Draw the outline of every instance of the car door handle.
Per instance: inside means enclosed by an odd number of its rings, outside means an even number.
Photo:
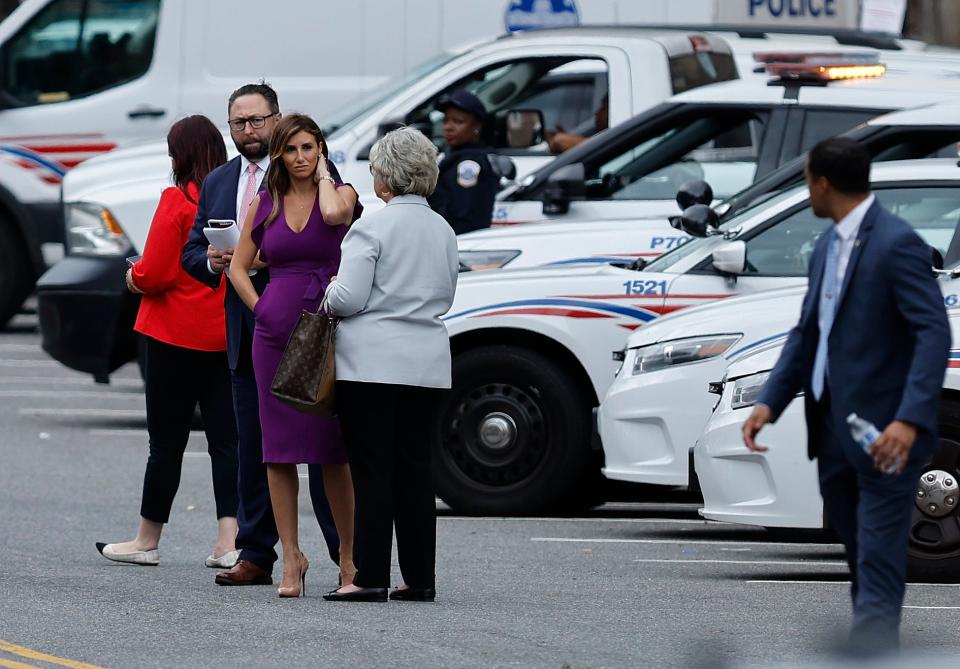
[[[130,119],[149,118],[157,118],[162,117],[166,114],[166,110],[146,107],[140,107],[142,108],[135,109],[128,112],[128,116]]]

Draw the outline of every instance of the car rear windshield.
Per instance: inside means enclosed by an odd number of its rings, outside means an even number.
[[[673,93],[677,94],[701,86],[722,81],[738,79],[738,72],[732,54],[708,51],[699,52],[674,55],[669,57],[669,66]]]

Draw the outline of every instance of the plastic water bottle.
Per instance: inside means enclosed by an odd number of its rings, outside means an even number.
[[[881,433],[872,423],[860,417],[855,413],[851,413],[847,417],[846,421],[848,425],[853,439],[858,443],[865,453],[871,455],[869,450],[873,443],[880,437]],[[895,473],[900,463],[899,457],[894,465],[883,472],[889,474]]]

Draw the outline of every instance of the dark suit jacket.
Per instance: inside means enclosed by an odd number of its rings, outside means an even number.
[[[236,369],[240,357],[244,328],[247,332],[246,345],[252,340],[254,321],[252,312],[245,306],[233,287],[223,274],[210,272],[207,263],[207,248],[209,244],[203,232],[209,219],[235,219],[237,215],[236,202],[241,163],[242,159],[238,156],[211,172],[204,180],[201,188],[196,219],[182,254],[181,263],[185,271],[194,278],[214,289],[218,288],[221,281],[227,281],[225,300],[228,360],[231,370]],[[256,290],[261,294],[269,279],[269,273],[264,268],[251,278]]]
[[[829,418],[849,461],[864,471],[872,471],[872,461],[850,437],[845,417],[854,411],[882,430],[895,419],[911,423],[920,430],[910,458],[929,458],[936,448],[938,406],[951,340],[942,294],[932,273],[929,248],[907,222],[886,211],[875,200],[862,221],[846,271],[829,340],[827,368],[831,412]],[[783,351],[758,401],[770,407],[775,421],[798,392],[804,390],[808,430],[808,454],[812,459],[820,451],[824,437],[810,383],[819,334],[818,317],[822,278],[826,257],[826,240],[833,236],[821,235],[811,258],[808,289],[798,323],[791,331]]]

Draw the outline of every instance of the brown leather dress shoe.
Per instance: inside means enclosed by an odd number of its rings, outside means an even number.
[[[215,581],[218,585],[227,586],[270,585],[273,583],[271,574],[250,561],[244,560],[239,560],[234,567],[226,571],[220,572],[216,574]]]

